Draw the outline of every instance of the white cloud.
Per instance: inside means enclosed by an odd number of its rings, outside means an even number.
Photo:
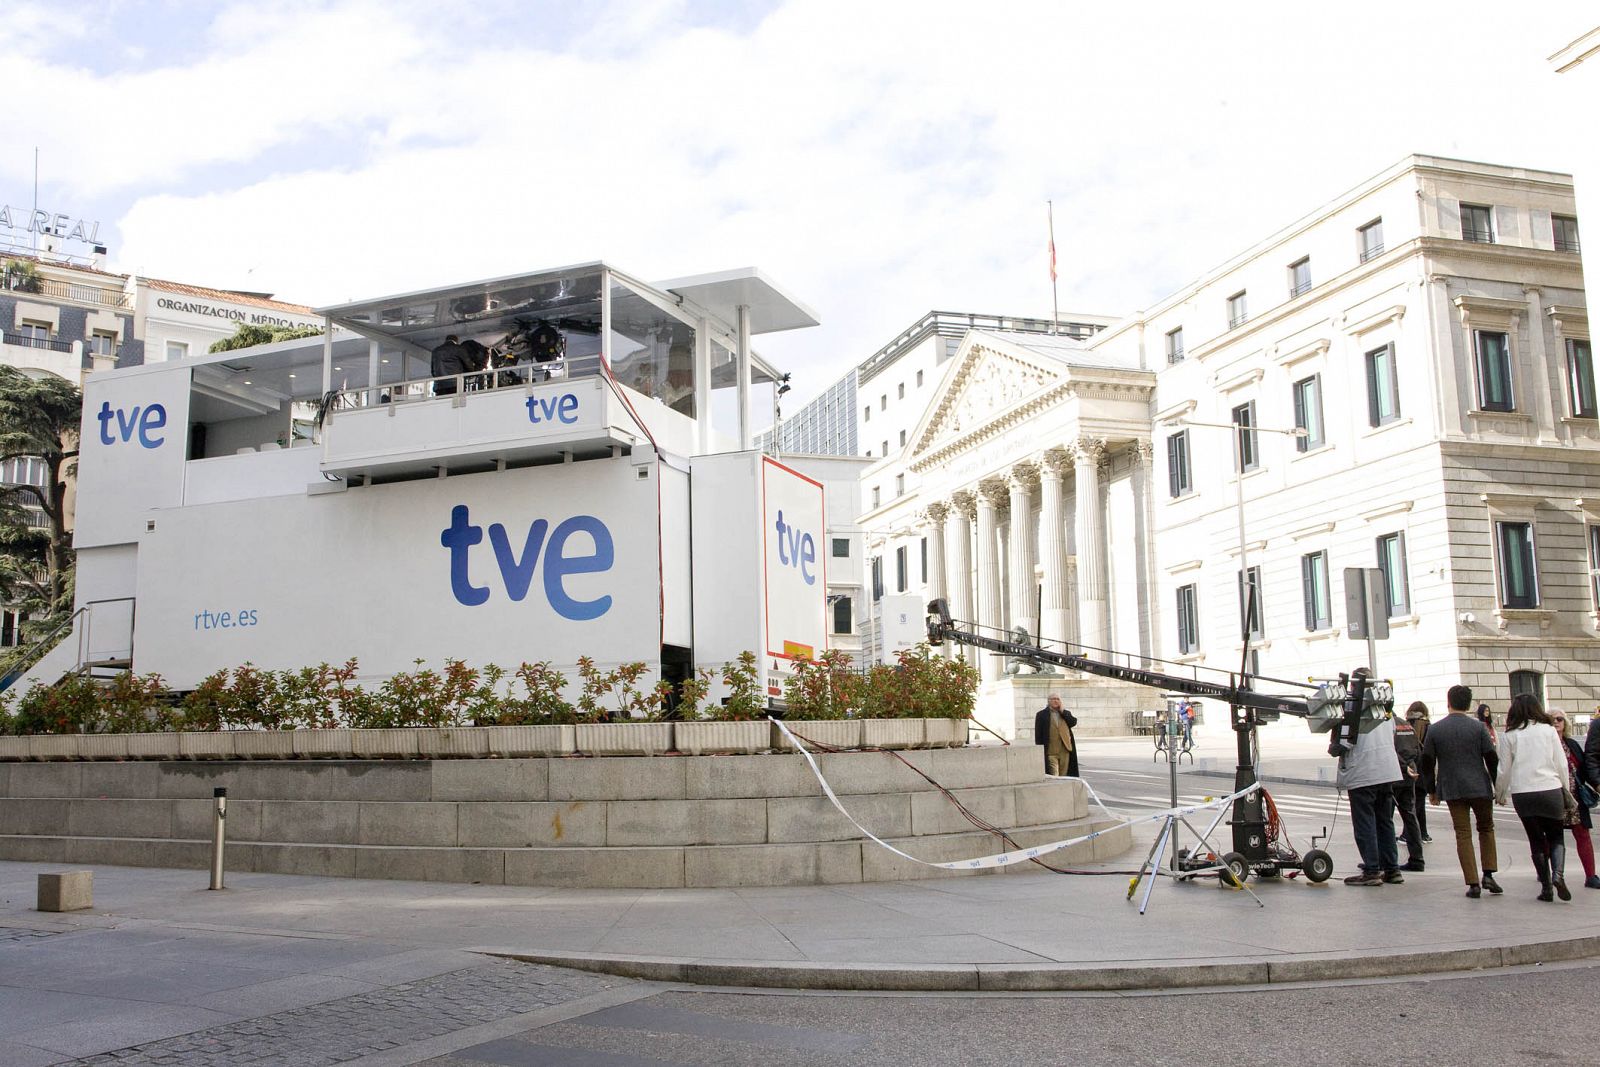
[[[1544,4],[1506,20],[1502,5],[1459,3],[1448,14],[1363,2],[1305,15],[1275,4],[1246,9],[1181,4],[1108,10],[1055,3],[995,5],[979,18],[968,4],[788,2],[750,32],[684,28],[687,7],[676,0],[607,5],[571,53],[478,22],[470,39],[438,37],[436,8],[349,3],[232,7],[211,27],[216,53],[191,64],[102,77],[22,59],[46,105],[10,117],[69,159],[84,191],[129,196],[117,257],[124,267],[214,284],[245,284],[315,303],[601,257],[649,278],[758,263],[823,313],[825,329],[767,341],[765,349],[802,371],[796,392],[805,397],[929,308],[1048,314],[1043,201],[1055,200],[1063,309],[1116,313],[1138,308],[1413,150],[1560,169],[1568,163],[1554,124],[1560,87],[1542,59],[1584,26],[1586,4]],[[125,124],[113,162],[72,117],[111,111]],[[221,164],[254,176],[187,196],[172,191]]]

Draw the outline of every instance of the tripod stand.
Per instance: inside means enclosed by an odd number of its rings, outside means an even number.
[[[1209,838],[1231,805],[1231,799],[1218,807],[1215,816],[1203,831],[1197,831],[1188,820],[1189,815],[1204,809],[1204,804],[1181,809],[1175,806],[1163,817],[1155,842],[1135,875],[1130,881],[1126,899],[1132,899],[1142,882],[1148,880],[1139,907],[1139,914],[1145,914],[1158,876],[1168,876],[1176,881],[1216,874],[1222,883],[1246,891],[1260,908],[1264,903],[1244,883],[1251,869],[1244,857],[1237,853],[1220,853]],[[1178,849],[1176,833],[1180,823],[1207,851]],[[1172,845],[1172,860],[1166,862],[1166,847]]]

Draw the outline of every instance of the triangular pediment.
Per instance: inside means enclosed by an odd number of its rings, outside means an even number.
[[[973,433],[1067,377],[1068,369],[1065,363],[1011,347],[1000,340],[976,333],[968,333],[912,439],[911,458],[940,449]]]

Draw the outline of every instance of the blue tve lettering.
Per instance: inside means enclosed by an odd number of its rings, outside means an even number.
[[[779,557],[781,565],[797,567],[807,585],[814,585],[816,578],[810,569],[816,558],[816,543],[811,533],[802,533],[797,527],[785,523],[782,510],[778,510],[776,521]]]
[[[488,535],[507,595],[514,603],[525,599],[542,556],[544,594],[551,607],[558,615],[573,621],[589,621],[604,615],[612,605],[611,595],[602,595],[589,600],[578,600],[566,590],[565,581],[569,576],[610,571],[615,561],[615,545],[607,526],[593,515],[575,515],[562,521],[551,530],[547,519],[536,519],[528,528],[520,556],[513,550],[511,536],[503,524],[490,524]],[[483,528],[471,523],[468,505],[457,505],[452,509],[450,525],[440,533],[441,544],[450,552],[450,583],[455,600],[466,606],[478,606],[489,600],[490,589],[472,585],[469,578],[469,549],[483,541]],[[586,534],[594,546],[590,552],[568,552],[568,544],[574,534]]]
[[[126,412],[120,408],[113,409],[109,402],[104,402],[96,415],[99,426],[99,438],[102,445],[114,445],[119,439],[126,444],[137,434],[140,443],[144,448],[153,449],[161,446],[164,442],[164,436],[155,436],[153,432],[164,428],[167,423],[167,414],[162,404],[152,404],[142,408],[136,405]]]
[[[559,396],[545,397],[529,396],[525,402],[530,423],[534,424],[557,421],[566,424],[572,424],[577,422],[578,399],[575,394],[567,393]]]

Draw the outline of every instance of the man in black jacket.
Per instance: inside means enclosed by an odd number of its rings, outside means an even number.
[[[1045,771],[1048,775],[1079,777],[1079,767],[1073,731],[1077,721],[1070,711],[1064,708],[1058,693],[1049,693],[1046,707],[1035,713],[1035,744],[1044,748]]]
[[[1591,779],[1600,780],[1600,707],[1597,707],[1588,727],[1584,747],[1584,760]]]
[[[1492,876],[1498,868],[1493,812],[1493,785],[1498,769],[1498,757],[1487,728],[1469,714],[1472,695],[1469,687],[1459,685],[1451,687],[1446,697],[1450,713],[1427,729],[1421,748],[1420,765],[1421,779],[1433,805],[1443,800],[1448,804],[1457,843],[1458,858],[1467,886],[1467,897],[1477,899],[1484,888],[1495,895],[1503,891]],[[1480,882],[1478,860],[1473,851],[1472,823],[1475,821],[1483,874]]]
[[[431,376],[440,380],[433,382],[433,391],[436,396],[454,394],[457,390],[456,380],[451,376],[462,374],[472,369],[472,355],[456,335],[452,334],[431,351]]]

